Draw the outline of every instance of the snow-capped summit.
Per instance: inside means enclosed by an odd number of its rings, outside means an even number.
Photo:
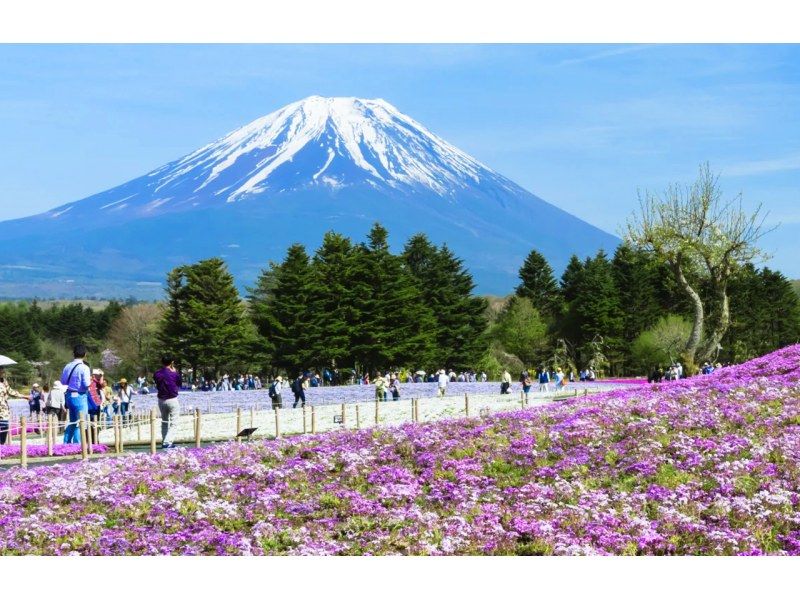
[[[398,246],[415,232],[425,232],[436,243],[446,242],[472,270],[482,292],[506,293],[515,285],[516,272],[526,253],[534,246],[544,253],[557,269],[565,265],[571,253],[586,255],[600,248],[613,249],[616,239],[529,193],[439,137],[383,99],[310,96],[257,119],[191,153],[127,183],[36,216],[0,224],[0,252],[9,257],[0,269],[0,295],[3,280],[24,271],[47,277],[84,267],[87,279],[159,281],[171,266],[213,255],[223,255],[243,284],[249,284],[268,261],[278,259],[290,243],[300,241],[314,247],[327,229],[334,229],[359,239],[376,219],[389,228],[393,245]],[[69,266],[60,267],[58,257],[68,251],[73,256]],[[71,231],[69,242],[59,233],[67,220]],[[85,235],[74,234],[76,227],[85,229]],[[106,234],[113,223],[114,234]]]
[[[456,189],[480,183],[482,178],[500,178],[485,166],[437,136],[384,100],[311,96],[249,123],[220,139],[153,173],[162,189],[169,189],[172,183],[189,175],[196,184],[195,193],[213,185],[216,194],[225,193],[228,201],[267,191],[282,191],[314,185],[325,185],[335,188],[366,183],[377,186],[425,188],[439,195],[449,195]]]

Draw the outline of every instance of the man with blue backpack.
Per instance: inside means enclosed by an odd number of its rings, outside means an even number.
[[[304,389],[303,385],[305,381],[307,376],[304,374],[300,374],[293,382],[291,388],[294,395],[295,400],[292,408],[296,408],[299,402],[302,401],[302,406],[305,407],[306,398],[304,393]]]

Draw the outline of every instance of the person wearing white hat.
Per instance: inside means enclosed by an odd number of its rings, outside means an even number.
[[[443,368],[438,373],[438,379],[437,377],[438,385],[438,397],[444,397],[446,393],[446,389],[449,381],[449,377]]]

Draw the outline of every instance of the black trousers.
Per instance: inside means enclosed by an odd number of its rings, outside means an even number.
[[[302,406],[305,406],[306,399],[304,394],[301,395],[295,394],[295,400],[292,408],[296,408],[299,402],[302,401]]]

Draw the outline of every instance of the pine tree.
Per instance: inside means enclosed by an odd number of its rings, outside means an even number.
[[[388,245],[388,231],[377,222],[369,232],[367,245],[359,245],[356,249],[353,262],[353,302],[354,326],[351,337],[353,359],[366,371],[393,366],[427,363],[431,358],[435,342],[436,322],[431,309],[427,306],[415,281],[407,271],[401,258],[390,253]]]
[[[164,349],[175,352],[195,368],[210,368],[216,375],[223,367],[238,366],[248,361],[247,353],[252,341],[252,335],[239,294],[223,260],[216,257],[174,269],[167,278],[169,301],[160,336]]]
[[[574,346],[585,348],[602,337],[604,345],[609,354],[605,356],[612,360],[619,357],[623,322],[623,316],[611,266],[604,251],[600,250],[594,259],[587,260],[583,271],[578,279],[575,297],[569,305],[570,317],[573,326],[572,331]]]
[[[578,284],[586,264],[579,259],[577,255],[573,254],[570,259],[562,275],[560,282],[560,290],[564,304],[568,304],[574,300],[578,291]]]
[[[352,292],[354,261],[354,249],[350,239],[334,232],[327,232],[312,261],[313,290],[309,298],[310,323],[309,330],[309,360],[318,367],[353,366],[351,355],[351,331],[355,325]]]
[[[423,233],[409,238],[402,255],[405,264],[421,292],[424,303],[432,310],[435,321],[435,344],[431,366],[459,369],[473,368],[485,351],[486,312],[487,302],[484,298],[473,296],[474,283],[462,260],[458,258],[445,246],[438,248],[431,243]]]
[[[514,295],[508,302],[498,318],[492,330],[492,337],[500,343],[503,349],[519,358],[525,367],[530,367],[542,360],[546,352],[547,342],[547,325],[529,298]]]
[[[654,261],[643,252],[635,250],[625,243],[617,247],[612,261],[613,275],[623,316],[621,337],[627,350],[635,339],[644,331],[652,327],[663,313],[658,301],[657,292],[659,285],[658,274]]]
[[[519,271],[521,283],[516,289],[516,296],[530,298],[533,307],[540,313],[554,318],[561,311],[561,294],[551,266],[543,255],[534,249],[528,255]]]
[[[272,350],[272,365],[283,369],[290,375],[308,366],[312,351],[312,335],[310,329],[312,318],[310,299],[311,299],[313,278],[309,257],[303,245],[297,243],[290,246],[282,263],[262,272],[255,288],[250,294],[250,307],[253,320],[260,337],[268,342]]]

